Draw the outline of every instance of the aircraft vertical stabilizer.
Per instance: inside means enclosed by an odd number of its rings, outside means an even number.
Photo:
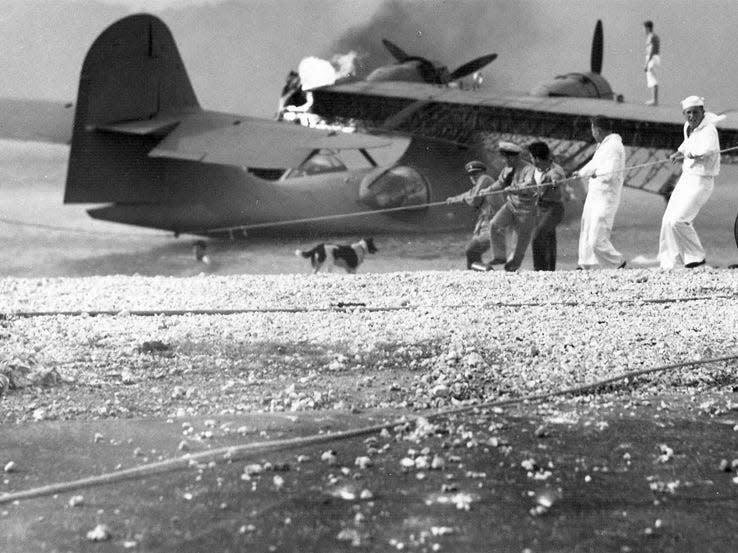
[[[161,160],[148,158],[148,153],[179,121],[179,117],[201,110],[171,33],[162,21],[152,15],[138,14],[120,20],[106,29],[92,45],[85,58],[80,78],[64,203],[85,203],[108,202],[143,203],[162,200],[164,194]]]

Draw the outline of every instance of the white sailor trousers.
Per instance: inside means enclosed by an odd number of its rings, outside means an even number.
[[[702,207],[708,200],[713,190],[715,177],[682,173],[675,187],[663,216],[660,235],[659,252],[659,261],[662,269],[671,269],[680,262],[684,264],[699,262],[705,259],[705,252],[692,223]]]
[[[610,240],[614,220],[620,201],[620,194],[595,190],[590,189],[586,197],[581,220],[578,257],[578,265],[584,268],[592,268],[596,266],[603,268],[616,268],[621,265],[624,259],[620,252],[614,248]]]

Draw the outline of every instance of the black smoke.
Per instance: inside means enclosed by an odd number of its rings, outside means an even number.
[[[520,56],[520,52],[510,52],[507,47],[509,36],[523,34],[529,38],[528,44],[534,43],[538,32],[532,18],[524,4],[499,0],[429,1],[386,0],[369,22],[349,29],[335,41],[329,54],[353,50],[358,52],[356,77],[364,77],[379,66],[394,63],[394,59],[381,43],[382,38],[388,39],[404,50],[407,54],[421,56],[447,66],[450,72],[470,60],[485,54],[496,53],[500,56]],[[495,72],[495,61],[484,70],[487,82]]]

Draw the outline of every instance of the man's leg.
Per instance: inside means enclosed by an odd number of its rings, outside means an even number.
[[[595,218],[595,199],[592,193],[588,193],[583,208],[580,225],[580,231],[578,247],[578,267],[585,268],[591,267],[597,264],[597,260],[594,251],[594,246],[596,234],[596,229],[594,224]]]
[[[465,252],[466,255],[467,269],[471,269],[473,263],[482,263],[482,256],[489,248],[489,241],[486,239],[475,235],[467,244]]]
[[[505,229],[493,229],[490,225],[489,232],[489,239],[491,247],[492,260],[489,264],[501,264],[506,262],[508,249],[507,240],[507,234]],[[505,206],[506,202],[502,195],[498,195],[489,199],[492,215],[495,215]]]
[[[514,227],[517,238],[517,242],[512,259],[505,264],[505,271],[517,271],[521,265],[526,251],[530,242],[535,226],[535,212],[531,213],[523,213],[515,213]]]
[[[563,221],[564,209],[563,204],[556,203],[539,209],[539,217],[532,243],[533,261],[535,270],[546,270],[551,271],[555,270],[556,256],[556,227]]]
[[[674,190],[662,219],[659,253],[660,266],[664,269],[671,269],[680,258],[684,264],[700,262],[705,260],[705,251],[693,226],[692,222],[711,195],[713,186],[712,179],[691,175],[683,175]]]
[[[594,247],[594,252],[597,260],[597,264],[602,268],[620,268],[625,260],[623,255],[614,247],[611,241],[611,236],[614,217],[614,211],[618,206],[610,206],[601,213],[596,222],[596,239]]]
[[[538,229],[534,235],[531,245],[534,271],[543,271],[547,270],[548,261],[547,258],[547,253],[549,237],[547,231],[543,229]]]
[[[652,58],[647,65],[646,75],[647,87],[651,89],[651,100],[645,103],[648,105],[654,106],[658,105],[658,82],[656,76],[656,72],[657,58]]]

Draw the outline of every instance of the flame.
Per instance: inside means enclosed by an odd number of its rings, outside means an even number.
[[[352,51],[345,54],[337,54],[332,57],[331,61],[312,56],[308,57],[302,59],[298,66],[298,72],[302,85],[303,90],[307,91],[317,87],[334,84],[338,79],[346,77],[355,73],[355,63],[358,56],[356,52]]]

